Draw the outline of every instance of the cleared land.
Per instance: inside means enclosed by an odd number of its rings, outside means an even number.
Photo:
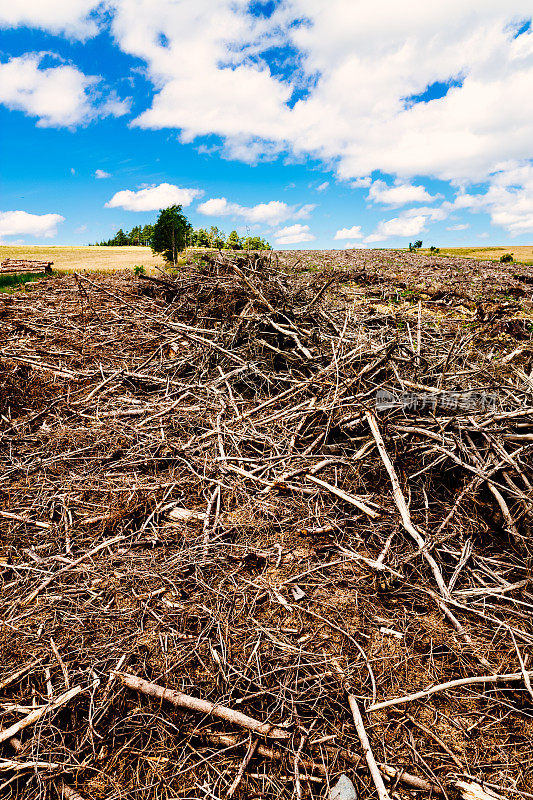
[[[391,251],[293,252],[230,259],[213,254],[171,276],[137,277],[129,272],[44,279],[29,291],[0,296],[0,673],[3,751],[0,797],[34,800],[194,800],[233,797],[237,800],[325,800],[342,773],[354,783],[359,798],[377,799],[359,734],[363,723],[379,770],[393,799],[489,800],[490,796],[467,787],[485,782],[506,799],[532,798],[533,560],[533,268]]]
[[[164,262],[162,258],[153,255],[151,249],[146,247],[108,247],[86,246],[82,247],[24,246],[12,246],[0,245],[0,261],[9,258],[22,258],[50,260],[54,262],[53,270],[58,271],[72,272],[77,271],[95,271],[108,272],[131,269],[136,265],[142,265],[148,268],[159,266],[163,266]]]

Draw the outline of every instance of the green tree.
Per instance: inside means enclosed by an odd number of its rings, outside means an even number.
[[[193,232],[192,239],[192,245],[199,247],[209,247],[210,245],[209,237],[208,233],[205,229],[201,228]]]
[[[113,244],[116,246],[125,246],[129,244],[129,239],[121,227],[114,237]]]
[[[232,230],[229,234],[225,244],[226,249],[237,250],[242,250],[242,245],[241,240],[236,230]]]
[[[271,245],[259,236],[249,236],[244,240],[242,244],[244,249],[249,250],[271,250]]]
[[[151,248],[154,253],[162,254],[167,263],[171,263],[176,267],[178,253],[186,247],[187,240],[192,230],[192,227],[185,216],[181,213],[182,209],[181,205],[175,205],[161,210],[154,226],[151,238]]]
[[[141,236],[141,226],[134,226],[128,235],[129,243],[131,245],[139,245]]]
[[[147,224],[143,226],[141,235],[142,241],[141,243],[145,245],[149,245],[151,238],[153,234],[154,225],[150,224]]]
[[[215,226],[211,226],[208,233],[210,245],[213,249],[214,248],[220,249],[224,247],[225,243],[225,233],[219,229]]]

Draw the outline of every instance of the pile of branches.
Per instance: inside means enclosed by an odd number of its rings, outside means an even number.
[[[4,333],[0,346],[1,428],[0,518],[2,579],[0,797],[109,799],[234,798],[332,798],[338,778],[365,797],[442,796],[446,798],[532,797],[533,762],[529,744],[533,729],[531,582],[533,348],[530,341],[488,351],[483,323],[464,329],[457,319],[436,320],[419,304],[412,315],[378,314],[370,307],[349,305],[332,276],[284,275],[270,258],[211,255],[176,276],[75,276],[54,280],[25,295],[10,295],[0,309]]]

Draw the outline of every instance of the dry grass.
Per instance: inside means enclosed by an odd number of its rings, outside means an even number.
[[[143,265],[147,268],[164,266],[164,260],[159,256],[154,256],[150,248],[137,246],[117,247],[82,246],[78,247],[58,246],[5,246],[0,246],[0,261],[9,258],[48,259],[54,262],[54,270],[63,272],[84,271],[112,272],[127,269],[132,269],[136,265]]]

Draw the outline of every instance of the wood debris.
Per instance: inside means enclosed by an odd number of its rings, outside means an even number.
[[[533,797],[533,765],[531,533],[533,514],[533,348],[531,331],[500,298],[497,314],[484,278],[479,284],[483,313],[472,310],[448,259],[440,262],[444,295],[419,282],[425,263],[421,255],[352,251],[307,271],[303,255],[205,254],[175,275],[72,275],[40,283],[30,294],[0,297],[0,402],[1,748],[0,799],[170,800],[179,797],[323,798],[344,774],[362,797],[444,796],[448,798]],[[391,293],[401,269],[407,292],[416,265],[416,298],[399,309]],[[503,266],[486,268],[504,286]]]

